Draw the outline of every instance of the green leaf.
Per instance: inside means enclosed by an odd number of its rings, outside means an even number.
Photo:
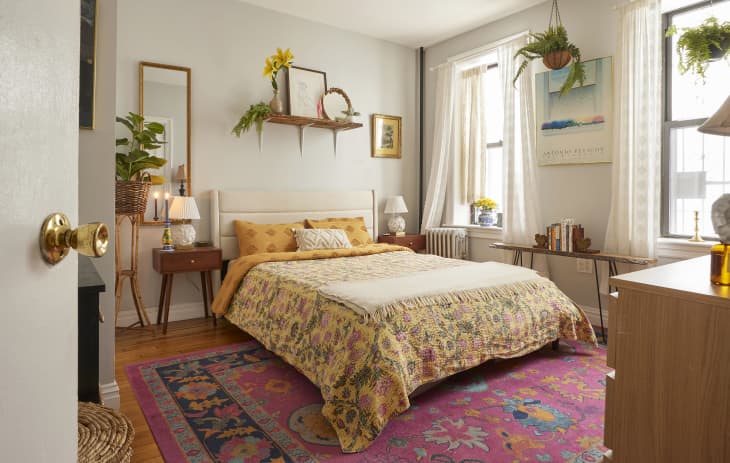
[[[145,127],[156,134],[163,134],[165,130],[164,126],[162,124],[155,122],[147,122],[149,123],[145,123]]]
[[[117,138],[116,141],[116,146],[125,146],[129,145],[129,139],[125,137],[126,138]]]

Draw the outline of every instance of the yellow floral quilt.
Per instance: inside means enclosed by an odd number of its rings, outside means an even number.
[[[587,318],[550,280],[541,279],[539,289],[469,304],[454,303],[419,307],[392,315],[385,321],[366,321],[353,311],[319,294],[316,288],[335,281],[392,277],[410,272],[462,265],[460,261],[403,251],[385,252],[381,249],[376,254],[313,260],[278,261],[261,263],[248,270],[231,300],[226,318],[256,338],[267,348],[295,367],[320,388],[325,404],[321,412],[331,423],[338,436],[343,452],[358,452],[368,447],[392,418],[410,408],[409,395],[419,386],[454,374],[492,359],[517,357],[536,350],[559,337],[596,343],[595,335]]]

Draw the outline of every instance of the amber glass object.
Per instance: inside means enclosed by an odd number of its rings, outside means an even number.
[[[730,285],[730,269],[728,268],[730,251],[730,245],[726,243],[720,243],[711,247],[711,283],[719,285]]]

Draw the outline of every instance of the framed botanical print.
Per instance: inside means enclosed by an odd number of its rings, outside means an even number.
[[[378,114],[373,114],[371,123],[372,135],[372,157],[401,158],[401,124],[402,118],[398,116],[393,116]]]
[[[321,100],[327,89],[326,76],[325,72],[293,66],[288,69],[287,77],[289,108],[290,115],[317,118],[323,118],[322,112]]]

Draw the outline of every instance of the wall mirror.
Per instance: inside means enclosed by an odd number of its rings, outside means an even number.
[[[192,196],[191,184],[191,68],[141,61],[139,65],[139,113],[148,121],[158,122],[166,128],[163,139],[166,143],[154,151],[154,155],[167,159],[167,164],[152,174],[165,176],[166,184],[151,186],[143,224],[152,225],[162,224],[164,220],[164,194]]]
[[[322,105],[324,118],[332,120],[343,119],[346,117],[343,111],[351,110],[352,108],[350,100],[347,94],[341,89],[332,87],[322,96]]]

